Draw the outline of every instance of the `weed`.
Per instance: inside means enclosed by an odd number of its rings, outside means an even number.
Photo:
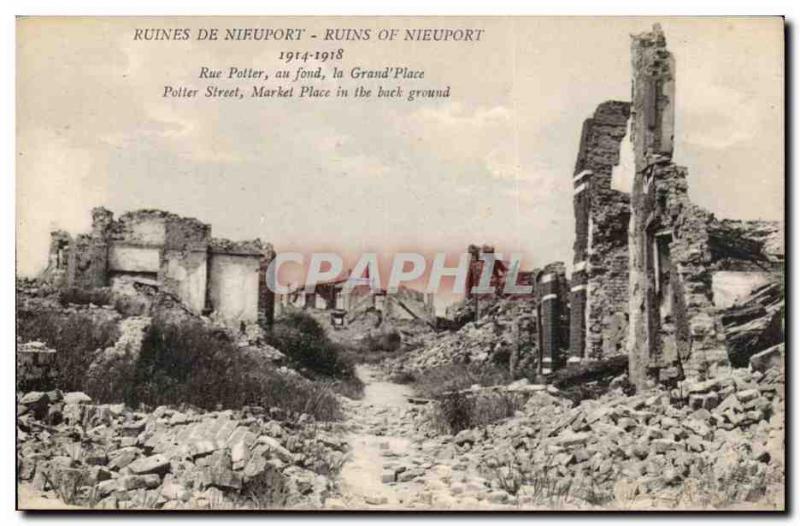
[[[492,423],[513,416],[524,404],[523,398],[512,393],[502,392],[496,392],[476,394],[455,391],[439,397],[433,415],[434,427],[440,431],[455,434],[462,430]]]
[[[86,389],[86,375],[96,350],[112,346],[118,337],[117,321],[112,318],[96,318],[87,312],[63,313],[52,310],[18,312],[17,321],[17,335],[23,341],[39,341],[56,350],[55,385],[65,391],[81,391]]]
[[[60,291],[58,297],[59,303],[63,306],[67,306],[71,304],[80,305],[87,305],[92,304],[98,306],[112,305],[112,291],[108,288],[86,288],[70,287]]]
[[[487,386],[504,385],[509,383],[511,379],[506,368],[500,368],[487,364],[478,365],[462,364],[451,364],[425,370],[417,373],[413,386],[415,391],[421,396],[429,398],[437,398],[444,393],[471,388],[472,385]]]

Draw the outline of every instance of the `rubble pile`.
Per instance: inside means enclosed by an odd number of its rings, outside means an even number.
[[[455,332],[447,332],[431,333],[424,338],[418,348],[395,359],[387,361],[385,365],[386,370],[397,372],[405,370],[424,370],[446,365],[462,363],[479,364],[499,359],[501,354],[510,353],[520,340],[519,335],[515,334],[515,323],[518,318],[532,315],[535,307],[531,302],[517,301],[500,298],[496,298],[485,306],[481,306],[481,317],[476,321],[468,322]],[[535,345],[535,338],[527,343]]]
[[[374,351],[383,351],[400,352],[417,347],[433,334],[433,329],[429,322],[422,319],[398,319],[390,317],[383,317],[376,311],[369,311],[341,326],[335,326],[332,321],[330,311],[323,311],[312,309],[302,311],[311,316],[324,327],[329,338],[335,342],[347,346],[354,346],[361,349],[365,352]]]
[[[767,498],[782,498],[784,467],[784,382],[781,368],[764,368],[762,362],[751,370],[737,369],[729,376],[684,385],[681,399],[663,390],[627,397],[617,389],[596,400],[585,400],[575,407],[568,401],[544,391],[533,393],[522,411],[513,418],[497,424],[461,431],[454,437],[442,437],[443,442],[453,441],[459,462],[481,470],[495,492],[507,493],[496,497],[499,502],[525,502],[559,507],[666,508],[722,507],[757,504]]]
[[[94,404],[89,396],[79,392],[65,393],[56,390],[47,392],[29,392],[18,397],[17,454],[19,481],[69,504],[106,509],[320,508],[334,486],[334,478],[344,460],[348,444],[339,437],[339,428],[333,424],[316,423],[308,414],[290,419],[277,408],[246,407],[236,411],[203,412],[189,408],[176,409],[162,406],[151,412],[134,411],[121,404]]]

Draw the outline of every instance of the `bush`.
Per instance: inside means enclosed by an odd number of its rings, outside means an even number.
[[[441,396],[437,401],[434,413],[434,424],[440,431],[455,434],[462,430],[493,423],[512,416],[525,405],[522,397],[511,393],[499,392],[475,394],[458,392],[453,392]]]
[[[359,349],[361,353],[386,353],[390,354],[395,353],[402,347],[402,337],[398,331],[393,330],[374,334],[370,332],[359,344]]]
[[[477,365],[473,364],[452,364],[424,370],[417,373],[413,388],[419,395],[430,398],[436,398],[446,392],[466,389],[476,384],[483,386],[505,385],[512,381],[507,369],[488,364]]]
[[[138,360],[127,378],[122,374],[123,385],[118,389],[126,403],[134,407],[144,403],[150,406],[188,404],[210,410],[218,408],[240,408],[245,405],[257,405],[265,407],[277,407],[296,413],[308,413],[320,420],[334,420],[341,417],[340,407],[330,385],[314,383],[304,379],[281,374],[270,366],[244,354],[222,333],[211,331],[200,322],[176,324],[154,322],[148,330]]]
[[[106,306],[112,304],[112,294],[110,289],[106,288],[96,288],[90,289],[71,287],[60,291],[58,296],[59,302],[62,306],[68,306],[69,304],[86,305],[93,304],[97,306]]]
[[[471,428],[472,415],[474,410],[474,400],[465,394],[457,392],[444,396],[438,400],[434,415],[435,422],[441,431],[455,434],[462,430]]]
[[[320,324],[313,318],[303,313],[292,313],[286,317],[276,321],[268,338],[268,343],[283,352],[296,365],[322,375],[331,377],[346,376],[352,367],[348,362],[340,358],[337,345],[328,338]]]
[[[100,403],[126,403],[132,407],[189,404],[204,409],[230,408],[237,409],[245,405],[277,407],[289,412],[310,414],[319,420],[334,420],[341,417],[341,409],[335,393],[356,397],[363,393],[363,385],[356,376],[353,365],[338,357],[335,348],[316,327],[299,325],[312,336],[308,338],[298,331],[291,343],[306,354],[309,364],[314,352],[325,357],[323,370],[332,374],[315,383],[297,375],[280,374],[270,363],[241,351],[225,333],[211,330],[201,322],[182,320],[176,323],[154,320],[147,330],[139,352],[120,349],[104,354],[101,350],[114,346],[119,337],[119,315],[112,311],[91,311],[68,313],[52,310],[23,311],[18,309],[17,334],[21,341],[41,341],[56,351],[56,386],[65,391],[83,391]]]
[[[363,383],[357,377],[353,360],[348,357],[348,350],[342,345],[330,340],[322,326],[312,317],[302,312],[294,312],[276,321],[267,337],[268,343],[285,354],[294,365],[319,380],[331,382],[334,389],[348,397],[359,397],[363,392]]]
[[[506,461],[500,465],[489,469],[487,474],[494,484],[513,495],[526,497],[532,501],[532,505],[555,509],[561,508],[566,501],[573,500],[577,497],[595,505],[607,505],[614,496],[608,491],[602,490],[596,482],[592,471],[580,479],[564,477],[560,471],[561,467],[554,453],[545,452],[542,459],[534,460],[533,455],[516,455],[508,457]]]

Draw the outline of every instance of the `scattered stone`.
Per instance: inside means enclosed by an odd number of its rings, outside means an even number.
[[[166,457],[160,454],[159,454],[148,457],[144,457],[134,461],[127,466],[134,474],[141,474],[158,473],[162,474],[169,470],[170,462]]]
[[[90,404],[92,401],[91,397],[82,392],[71,392],[63,395],[63,402],[66,404]]]
[[[784,344],[781,343],[751,356],[749,360],[750,367],[753,371],[764,372],[773,368],[777,369],[783,366],[783,362]]]

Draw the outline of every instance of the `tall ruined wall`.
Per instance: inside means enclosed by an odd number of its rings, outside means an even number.
[[[630,327],[628,340],[630,380],[638,388],[645,388],[655,380],[670,381],[686,376],[698,376],[728,365],[727,352],[720,336],[721,328],[714,311],[712,289],[713,242],[710,234],[716,222],[713,215],[690,202],[688,194],[687,169],[672,163],[674,124],[675,85],[675,64],[660,28],[657,24],[652,31],[634,36],[632,43],[633,89],[632,128],[636,171],[631,199],[632,214],[629,233],[630,273],[630,292],[629,297]]]
[[[576,359],[599,359],[626,351],[629,359],[629,380],[640,390],[658,381],[674,385],[683,378],[713,375],[730,367],[730,351],[725,342],[733,329],[723,327],[719,306],[728,307],[738,297],[744,297],[757,288],[781,282],[784,258],[782,226],[776,222],[719,220],[689,200],[687,169],[672,162],[675,118],[675,64],[659,25],[655,25],[651,31],[632,36],[632,103],[610,101],[600,105],[593,116],[585,121],[573,179],[576,228],[571,294],[570,353]],[[621,153],[633,152],[633,174],[624,173],[630,163],[621,163]],[[630,194],[618,190],[627,179],[632,179]],[[630,129],[630,144],[623,138]]]
[[[113,214],[103,207],[92,208],[92,230],[90,234],[79,234],[69,245],[69,250],[67,268],[67,285],[83,288],[101,287],[108,285],[108,259],[109,245],[107,239],[107,232],[113,220]]]
[[[632,135],[635,159],[635,175],[631,198],[632,215],[629,232],[630,287],[629,292],[629,334],[627,343],[629,354],[629,378],[638,389],[648,386],[648,373],[654,364],[660,361],[657,339],[657,321],[655,316],[654,261],[652,250],[655,209],[655,188],[654,181],[659,163],[669,165],[673,151],[674,105],[674,59],[666,48],[666,41],[660,28],[657,24],[652,31],[633,36],[631,49],[633,77],[632,96]]]
[[[258,283],[258,320],[264,327],[271,327],[274,321],[275,315],[275,300],[276,302],[275,292],[268,287],[267,282],[267,271],[270,264],[276,256],[276,252],[271,244],[266,244],[263,250],[263,257],[259,260]]]
[[[710,233],[716,221],[712,214],[690,202],[688,195],[687,172],[686,168],[669,163],[657,166],[654,170],[655,213],[657,233],[669,237],[669,278],[663,282],[668,283],[671,294],[670,317],[658,317],[659,311],[656,297],[651,311],[658,331],[657,361],[653,365],[670,368],[678,361],[684,375],[696,376],[703,370],[712,370],[729,365],[727,351],[720,338],[721,326],[714,309],[712,287],[714,257]],[[656,243],[654,250],[660,249]]]
[[[68,268],[71,247],[73,240],[70,234],[62,230],[51,231],[51,237],[48,256],[48,264],[41,277],[43,281],[57,287],[67,286],[69,266]]]
[[[570,355],[580,359],[598,359],[623,352],[627,326],[626,308],[628,289],[628,276],[627,231],[630,213],[628,194],[612,189],[612,172],[619,163],[621,144],[626,134],[630,112],[630,103],[610,101],[600,105],[592,117],[584,122],[576,165],[573,178],[576,233],[575,239],[571,297],[570,340]]]

